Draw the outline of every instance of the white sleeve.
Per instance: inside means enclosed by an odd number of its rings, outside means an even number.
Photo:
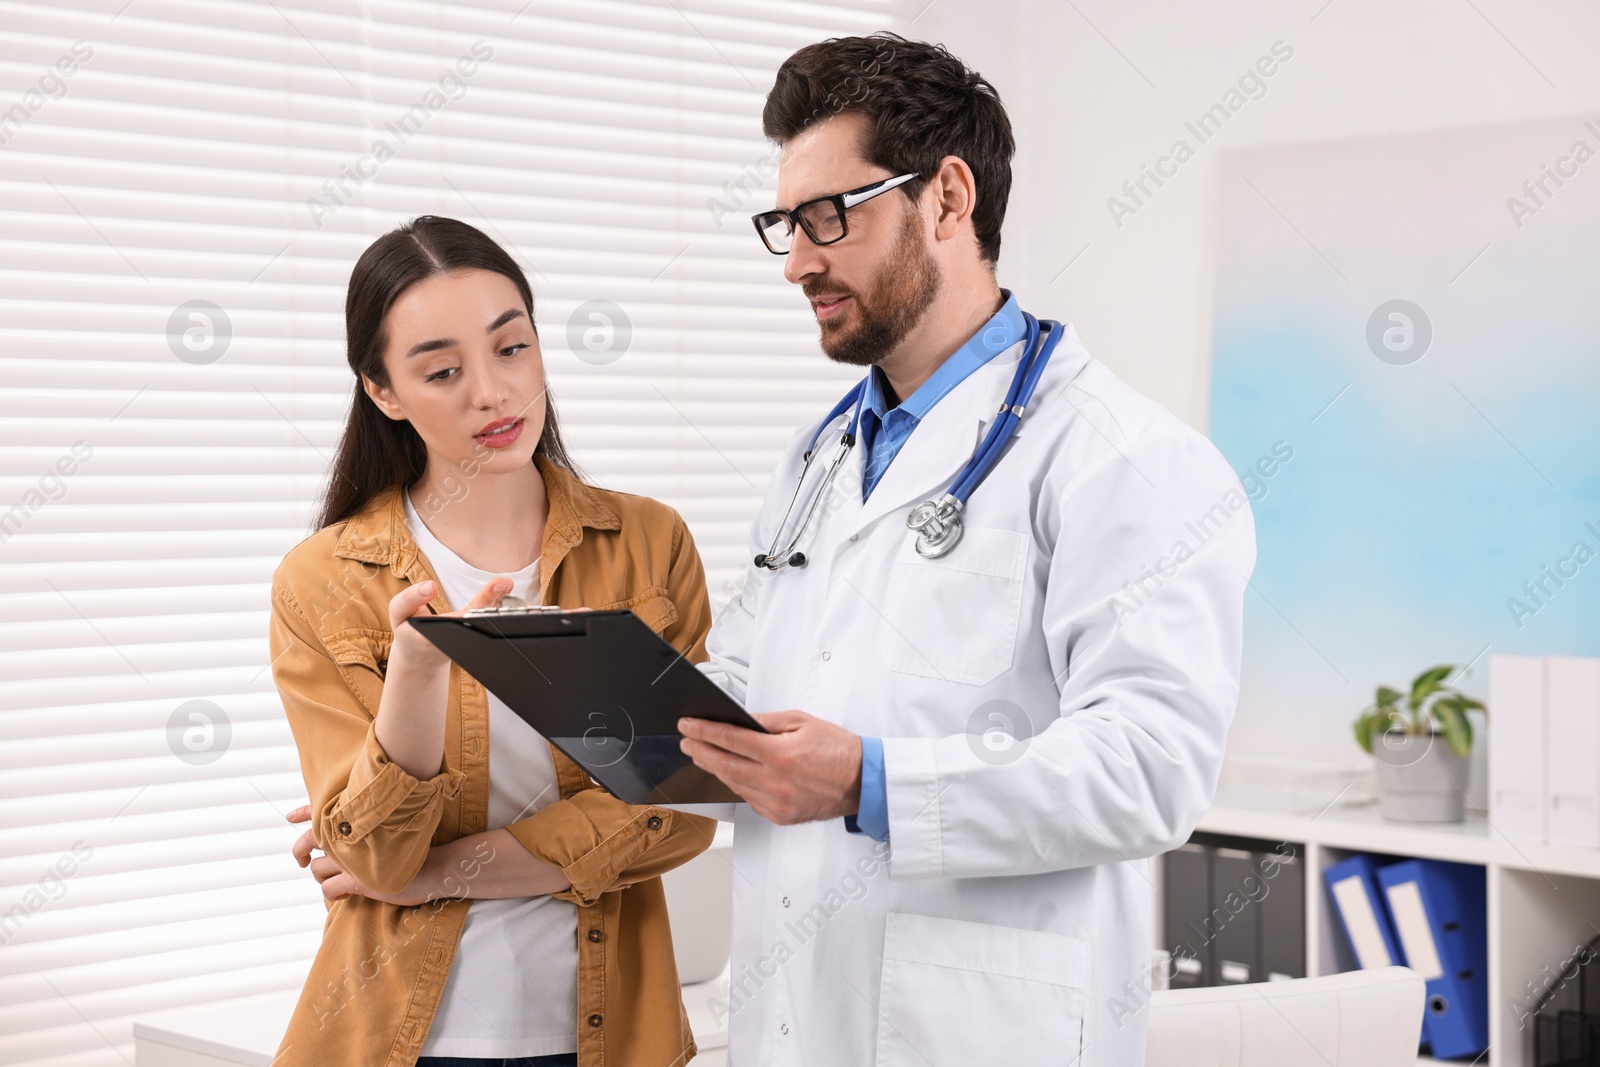
[[[894,878],[955,878],[1026,874],[1136,859],[1166,851],[1185,840],[1211,803],[1238,694],[1244,593],[1255,559],[1254,519],[1237,478],[1210,442],[1185,427],[1126,442],[1040,502],[1052,512],[1039,523],[1055,530],[1041,620],[1059,692],[1059,716],[1028,740],[1011,763],[980,760],[968,735],[883,739]]]
[[[754,601],[758,593],[757,580],[751,573],[753,566],[747,561],[743,585],[715,617],[706,641],[707,659],[698,668],[730,696],[742,705],[747,694],[754,625]]]

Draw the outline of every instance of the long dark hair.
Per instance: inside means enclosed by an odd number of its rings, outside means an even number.
[[[446,217],[421,216],[377,239],[359,258],[351,274],[345,308],[348,364],[358,379],[344,431],[321,504],[316,530],[355,516],[376,495],[391,488],[408,486],[422,476],[428,459],[424,442],[409,421],[391,419],[376,406],[358,380],[362,374],[384,388],[390,385],[383,360],[387,339],[382,325],[388,309],[408,287],[429,277],[465,269],[481,269],[502,275],[517,285],[531,325],[534,321],[534,298],[523,270],[499,244],[470,224]],[[547,390],[544,426],[536,450],[557,465],[578,474],[563,442],[553,401]]]

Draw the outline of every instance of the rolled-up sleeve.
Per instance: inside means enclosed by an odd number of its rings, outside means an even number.
[[[715,821],[653,805],[630,805],[597,787],[579,792],[510,825],[506,828],[531,854],[562,869],[572,888],[554,895],[584,907],[598,901],[602,894],[664,874],[709,848],[715,832]]]
[[[324,645],[289,587],[274,581],[269,636],[273,676],[296,743],[319,846],[347,872],[371,890],[390,893],[402,891],[422,869],[446,800],[459,794],[465,776],[459,771],[444,772],[427,779],[418,779],[390,760],[376,737],[374,725],[382,682],[372,665],[373,680],[365,695],[351,685],[345,672],[369,670],[362,664],[340,664]]]

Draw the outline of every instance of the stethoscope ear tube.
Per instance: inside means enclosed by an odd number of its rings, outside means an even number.
[[[1049,360],[1064,331],[1060,323],[1048,319],[1043,323],[1024,312],[1028,332],[1024,355],[997,416],[984,438],[945,494],[936,501],[930,500],[916,506],[907,517],[907,527],[917,531],[916,552],[924,558],[939,558],[951,551],[960,540],[963,532],[962,513],[972,493],[998,462],[1016,429]]]
[[[970,461],[957,476],[947,494],[959,500],[963,505],[996,464],[1020,422],[1049,360],[1064,333],[1064,328],[1054,320],[1040,321],[1025,313],[1028,324],[1028,345],[1000,412]]]
[[[861,381],[841,399],[819,425],[807,447],[803,457],[803,465],[790,501],[778,524],[768,551],[755,556],[752,561],[756,567],[776,571],[786,566],[803,567],[807,562],[805,554],[796,550],[820,503],[826,496],[839,468],[855,443],[860,417],[860,397],[865,393],[865,381]],[[780,549],[779,542],[801,493],[814,458],[818,440],[829,425],[853,405],[855,412],[846,431],[841,437],[839,450],[827,468],[820,486],[812,497],[803,517],[786,545]]]

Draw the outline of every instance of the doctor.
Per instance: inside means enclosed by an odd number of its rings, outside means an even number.
[[[686,718],[682,748],[749,802],[715,813],[736,822],[730,1048],[733,1067],[1141,1064],[1151,964],[1151,900],[1146,858],[1183,843],[1212,798],[1238,689],[1243,591],[1254,562],[1253,522],[1239,482],[1209,441],[1091,359],[1070,327],[1041,333],[1058,338],[1013,434],[956,513],[961,535],[947,551],[906,524],[916,504],[942,499],[964,472],[1037,354],[1023,308],[994,278],[1014,152],[1009,120],[992,86],[940,47],[879,35],[811,44],[785,62],[764,107],[764,133],[783,147],[774,211],[755,217],[759,237],[812,304],[828,357],[868,369],[857,403],[795,434],[751,530],[749,579],[710,631],[707,672],[748,707],[764,714],[770,736]]]

